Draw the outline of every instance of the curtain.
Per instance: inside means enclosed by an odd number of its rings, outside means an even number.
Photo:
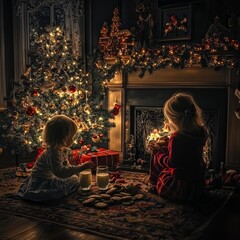
[[[83,1],[78,1],[74,0],[69,2],[64,9],[65,13],[65,28],[67,37],[71,40],[72,40],[73,46],[73,53],[78,57],[83,57],[82,50],[81,32],[80,32],[83,27],[83,17],[82,19],[83,13]]]

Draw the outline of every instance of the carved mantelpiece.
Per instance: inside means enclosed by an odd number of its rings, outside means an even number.
[[[198,91],[199,96],[205,98],[205,102],[209,102],[211,108],[217,103],[219,112],[223,111],[221,105],[226,106],[224,112],[227,116],[219,120],[223,123],[219,125],[224,129],[218,129],[219,133],[217,136],[222,139],[224,150],[226,167],[231,168],[240,168],[240,122],[235,115],[235,110],[238,106],[238,100],[234,94],[234,92],[238,85],[234,70],[230,69],[222,69],[218,71],[215,71],[211,68],[191,67],[193,68],[177,69],[168,68],[156,71],[151,74],[147,73],[146,72],[143,78],[138,77],[139,72],[130,73],[118,72],[108,85],[109,89],[108,94],[108,105],[109,109],[112,109],[113,103],[117,100],[122,106],[120,113],[115,118],[116,127],[110,130],[110,135],[109,149],[115,150],[121,152],[121,160],[124,160],[126,154],[125,145],[128,140],[129,136],[128,132],[129,128],[128,116],[129,112],[129,100],[131,105],[135,105],[139,106],[146,101],[150,102],[152,105],[157,106],[154,94],[154,91],[165,92],[169,89],[169,91],[188,90]],[[137,103],[130,95],[137,92],[140,94],[140,98]],[[227,97],[223,98],[218,94],[219,91],[224,93]],[[215,100],[213,102],[211,94],[216,92]],[[160,97],[158,101],[162,100]]]

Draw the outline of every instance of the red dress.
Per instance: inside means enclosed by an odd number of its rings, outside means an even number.
[[[150,182],[156,186],[156,189],[159,195],[163,196],[173,201],[190,202],[201,199],[205,194],[205,183],[204,179],[205,171],[205,164],[203,160],[203,150],[206,140],[206,135],[203,129],[199,131],[193,132],[182,131],[174,133],[170,136],[167,149],[163,147],[160,151],[153,155],[151,160],[150,175]]]

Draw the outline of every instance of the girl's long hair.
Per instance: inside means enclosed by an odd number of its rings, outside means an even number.
[[[203,115],[203,113],[201,109],[196,102],[193,97],[190,93],[183,92],[179,92],[175,94],[169,99],[166,102],[163,110],[165,118],[171,120],[178,131],[186,130],[190,131],[197,130],[205,126]]]

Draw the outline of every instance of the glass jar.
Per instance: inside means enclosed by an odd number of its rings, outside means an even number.
[[[107,190],[109,186],[109,173],[108,166],[98,166],[96,172],[96,180],[97,186],[99,190]]]

